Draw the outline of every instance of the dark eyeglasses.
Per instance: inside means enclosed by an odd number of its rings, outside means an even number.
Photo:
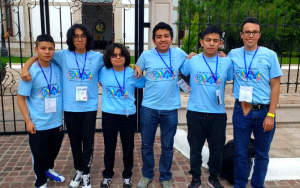
[[[79,38],[81,38],[81,40],[84,40],[88,38],[84,35],[80,35],[82,36],[74,36],[73,39],[77,39],[78,42]]]
[[[260,31],[256,31],[258,30],[251,32],[252,31],[247,31],[241,32],[243,35],[250,36],[252,32],[253,37],[254,36],[258,36],[260,33]]]
[[[125,58],[125,56],[121,54],[114,54],[110,56],[112,57],[110,58],[114,58],[113,59],[118,57],[119,55],[119,58]]]

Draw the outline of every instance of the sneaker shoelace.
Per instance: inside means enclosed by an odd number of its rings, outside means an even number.
[[[77,170],[76,175],[73,180],[74,181],[79,181],[81,176],[81,172]]]
[[[88,185],[89,181],[89,178],[86,174],[84,177],[83,175],[83,179],[82,182],[83,180],[83,185]]]
[[[108,184],[108,182],[112,180],[111,178],[104,178],[103,183],[104,184]]]
[[[172,187],[171,184],[171,182],[169,181],[163,181],[163,185],[170,187]]]
[[[123,183],[124,182],[126,184],[131,185],[131,183],[130,179],[124,179]]]

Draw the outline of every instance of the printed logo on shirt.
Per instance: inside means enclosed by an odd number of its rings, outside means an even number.
[[[157,81],[166,81],[171,79],[175,79],[175,69],[172,69],[172,73],[169,69],[165,68],[167,69],[160,69],[152,71],[150,76],[152,80]]]
[[[111,98],[122,99],[126,99],[128,96],[127,89],[124,89],[123,92],[123,94],[119,87],[115,86],[106,86],[105,90],[108,97]]]
[[[67,76],[70,81],[92,81],[92,72],[88,70],[85,70],[82,76],[82,78],[81,80],[80,74],[77,68],[76,69],[74,68],[72,69],[67,72]]]
[[[255,81],[255,79],[258,83],[261,79],[261,72],[259,70],[255,69],[251,69],[249,74],[248,77],[248,81]],[[246,71],[243,69],[239,69],[235,70],[235,75],[237,79],[247,80],[246,77]]]
[[[40,98],[46,98],[51,96],[52,97],[58,97],[61,93],[61,87],[57,84],[51,84],[51,88],[50,92],[48,86],[46,86],[42,87],[40,91],[39,90],[39,94]]]
[[[209,73],[210,74],[199,73],[195,75],[194,78],[195,82],[198,84],[212,85],[213,84],[220,85],[221,81],[221,77],[219,76],[217,76],[217,80],[215,83],[215,79],[214,81],[213,76]]]

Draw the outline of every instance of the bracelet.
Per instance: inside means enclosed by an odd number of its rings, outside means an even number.
[[[275,114],[269,113],[267,113],[267,116],[272,117],[274,118],[275,116]]]

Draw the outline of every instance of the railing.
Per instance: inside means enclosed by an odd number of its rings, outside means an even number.
[[[172,24],[177,26],[178,33],[177,34],[177,43],[178,47],[183,49],[186,53],[195,52],[199,53],[201,49],[200,47],[201,33],[204,29],[206,27],[210,25],[215,25],[220,27],[223,31],[223,38],[224,44],[220,50],[221,50],[227,53],[232,49],[243,46],[243,42],[240,37],[241,27],[244,18],[251,16],[252,17],[256,17],[260,20],[261,26],[261,36],[258,42],[258,46],[264,46],[276,52],[284,75],[281,79],[281,90],[286,90],[286,93],[297,92],[299,84],[300,48],[300,26],[299,19],[295,19],[300,17],[300,12],[286,12],[279,14],[279,11],[272,12],[272,18],[269,11],[260,12],[258,11],[252,11],[242,12],[239,10],[231,11],[233,10],[210,10],[202,11],[200,10],[195,12],[191,9],[188,16],[183,13],[183,7],[178,7],[178,21]],[[187,21],[183,21],[183,17],[188,18]]]

